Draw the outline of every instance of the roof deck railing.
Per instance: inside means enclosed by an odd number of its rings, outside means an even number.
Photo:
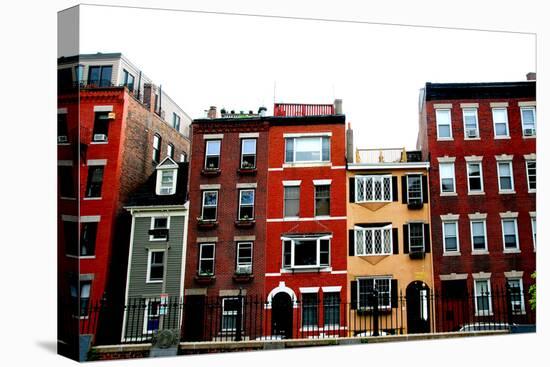
[[[355,163],[394,163],[407,162],[407,153],[405,148],[393,148],[371,149],[358,149],[357,147],[356,152]]]

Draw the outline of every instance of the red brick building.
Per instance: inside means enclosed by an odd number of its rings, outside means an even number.
[[[445,312],[439,312],[438,329],[455,329],[459,327],[454,320],[458,313],[469,314],[472,321],[502,320],[503,315],[493,314],[493,309],[504,309],[493,304],[502,300],[508,286],[510,292],[506,308],[516,323],[534,323],[534,314],[529,307],[527,290],[532,283],[531,274],[535,271],[536,243],[536,120],[535,81],[519,82],[477,83],[428,83],[421,92],[420,121],[417,148],[422,150],[424,160],[429,160],[431,168],[430,181],[431,215],[435,289],[447,298],[461,300],[467,293],[473,297],[459,307],[447,307]]]

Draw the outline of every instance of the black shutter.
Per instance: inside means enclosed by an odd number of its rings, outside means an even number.
[[[430,227],[428,223],[427,223],[425,224],[424,225],[424,242],[425,252],[428,253],[431,251],[430,236]]]
[[[357,281],[351,281],[350,285],[351,303],[350,305],[351,309],[357,309]]]
[[[391,279],[391,307],[394,308],[398,308],[398,283],[397,279]]]
[[[428,176],[424,175],[422,177],[422,189],[423,199],[423,203],[428,203],[428,188],[427,177]]]
[[[409,253],[409,239],[408,228],[408,224],[404,224],[403,227],[403,234],[404,240],[403,238],[404,248],[404,253]]]
[[[355,254],[355,246],[354,229],[350,229],[348,232],[348,255],[350,256],[354,256]]]
[[[392,191],[393,201],[398,201],[398,193],[397,180],[397,176],[392,176]]]
[[[393,254],[399,254],[399,249],[398,232],[398,228],[393,228],[392,231],[393,252]]]
[[[402,202],[403,204],[407,204],[408,198],[407,178],[407,177],[408,176],[403,176],[401,177],[402,195]]]
[[[350,203],[354,203],[355,201],[355,177],[350,177],[349,180],[349,201]]]

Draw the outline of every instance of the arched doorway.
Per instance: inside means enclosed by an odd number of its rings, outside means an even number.
[[[430,309],[429,305],[430,295],[430,289],[426,284],[420,281],[414,281],[407,286],[406,293],[407,315],[407,331],[412,334],[417,333],[426,333],[430,332]]]
[[[293,313],[293,305],[292,300],[289,294],[285,292],[280,292],[273,296],[272,301],[272,335],[279,335],[285,338],[292,338]]]

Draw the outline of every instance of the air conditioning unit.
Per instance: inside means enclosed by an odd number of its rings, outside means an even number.
[[[113,112],[109,112],[107,118],[110,119],[114,119],[116,118],[116,114]]]
[[[105,134],[94,134],[93,139],[95,141],[107,141],[107,135]]]
[[[534,136],[535,134],[535,129],[533,128],[526,128],[528,129],[524,129],[524,136]]]
[[[57,142],[60,143],[64,143],[68,142],[68,137],[63,135],[57,137]]]
[[[172,194],[172,188],[161,188],[160,190],[160,194],[163,195],[168,195]]]
[[[238,265],[236,271],[239,274],[247,274],[251,273],[251,265]]]
[[[477,137],[478,133],[477,134],[477,129],[467,129],[467,135],[469,138],[473,138]]]

